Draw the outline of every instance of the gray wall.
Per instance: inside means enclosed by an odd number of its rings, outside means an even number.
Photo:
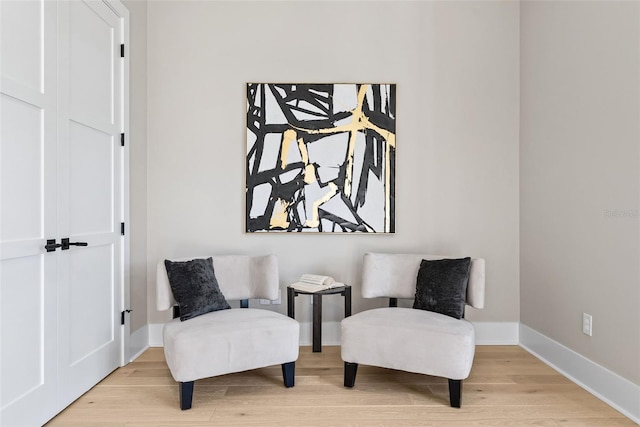
[[[526,2],[522,4],[521,33],[521,60],[520,231],[521,322],[635,383],[640,385],[640,223],[638,215],[640,188],[640,2]],[[581,330],[582,312],[593,315],[593,337],[584,336]]]
[[[155,311],[155,263],[165,258],[195,255],[238,253],[248,254],[275,253],[279,259],[282,288],[306,272],[328,274],[355,286],[355,295],[359,295],[359,268],[364,251],[417,252],[485,257],[487,262],[487,306],[483,311],[468,310],[471,321],[519,321],[518,175],[519,71],[519,4],[515,2],[264,2],[153,1],[148,3],[148,171],[147,192],[149,323],[163,323],[170,315]],[[244,234],[245,82],[390,82],[398,84],[396,235],[328,235]],[[325,320],[340,320],[341,306],[326,304]],[[355,312],[373,303],[354,298]],[[310,315],[301,310],[299,316],[310,319]],[[284,312],[285,305],[271,307]]]

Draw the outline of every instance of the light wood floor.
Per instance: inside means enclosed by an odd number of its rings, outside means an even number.
[[[343,388],[343,365],[338,347],[324,347],[322,353],[312,353],[309,347],[302,347],[296,367],[295,387],[288,389],[283,386],[280,366],[196,381],[192,410],[180,411],[178,404],[178,387],[171,377],[160,348],[151,348],[134,362],[117,370],[52,420],[47,426],[83,427],[104,426],[279,426],[582,426],[632,426],[636,424],[565,378],[517,346],[479,346],[471,375],[463,384],[462,409],[449,408],[446,379],[365,366],[360,365],[354,389]]]

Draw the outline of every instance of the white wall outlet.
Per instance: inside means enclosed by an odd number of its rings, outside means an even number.
[[[271,300],[265,299],[260,299],[259,301],[261,305],[269,305],[271,304]]]
[[[592,318],[591,314],[583,313],[582,324],[582,330],[585,335],[592,336]]]

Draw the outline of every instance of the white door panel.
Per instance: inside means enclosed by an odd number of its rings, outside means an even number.
[[[70,90],[60,94],[59,123],[59,140],[67,143],[58,150],[59,175],[58,230],[73,242],[87,243],[87,247],[75,246],[60,253],[59,268],[59,309],[58,314],[60,342],[65,344],[59,347],[59,378],[58,397],[63,404],[71,402],[119,366],[121,330],[118,313],[121,309],[121,287],[120,260],[121,254],[120,217],[121,196],[119,143],[121,114],[114,114],[114,105],[120,106],[120,95],[117,89],[121,84],[120,59],[120,21],[111,9],[100,1],[74,1],[62,4],[63,8],[59,9],[60,23],[68,33],[69,43],[61,48],[61,57],[69,60],[61,66],[69,71],[61,79]]]
[[[55,384],[56,369],[55,356],[55,335],[47,333],[48,326],[55,323],[54,310],[43,310],[43,306],[47,303],[55,302],[55,272],[51,263],[46,263],[44,254],[35,256],[0,260],[0,281],[2,288],[0,303],[0,332],[2,336],[2,345],[0,349],[0,373],[2,380],[0,392],[2,399],[2,416],[0,420],[1,425],[8,425],[23,420],[29,425],[29,420],[22,412],[25,402],[30,402],[50,411],[55,409]]]
[[[42,385],[44,381],[43,358],[44,352],[44,325],[41,307],[44,303],[43,262],[42,255],[0,261],[1,268],[0,272],[3,285],[0,306],[0,316],[2,328],[3,344],[0,360],[2,367],[2,385],[1,392],[4,403],[9,404]],[[15,351],[23,346],[32,350],[28,352]],[[12,330],[19,324],[20,334],[15,334]]]
[[[57,359],[56,303],[57,297],[55,257],[43,250],[47,236],[55,236],[57,227],[56,202],[57,144],[55,107],[57,102],[56,83],[56,4],[48,1],[0,1],[0,120],[0,402],[0,426],[39,425],[42,421],[42,414],[54,414],[56,409]]]
[[[70,403],[118,366],[119,354],[119,324],[115,297],[118,284],[114,256],[114,245],[91,245],[83,248],[72,248],[61,255],[60,266],[67,285],[65,290],[60,290],[59,321],[62,326],[60,332],[59,365],[60,386],[58,392],[58,399],[65,405]]]
[[[70,352],[70,364],[74,365],[103,347],[114,342],[114,290],[115,286],[113,270],[113,245],[93,246],[80,250],[72,250],[68,254],[72,279],[69,285],[69,295],[70,318],[69,339],[71,343]]]
[[[11,0],[2,2],[1,13],[0,37],[2,53],[1,72],[3,77],[17,82],[37,92],[41,92],[43,84],[43,65],[42,60],[43,49],[44,29],[41,24],[44,17],[44,3],[40,1],[21,1]]]
[[[114,122],[114,73],[116,45],[115,40],[118,18],[101,2],[90,2],[76,1],[70,3],[69,18],[70,44],[70,77],[72,84],[70,94],[70,112],[72,117],[76,118],[79,113],[92,116],[96,119],[109,124]]]
[[[2,156],[0,160],[0,205],[2,209],[0,229],[0,240],[5,241],[12,241],[39,238],[43,237],[43,218],[44,214],[42,197],[44,180],[42,166],[44,154],[43,133],[43,109],[14,98],[2,94],[0,100],[0,110],[3,116],[2,137]]]
[[[114,190],[116,190],[114,180],[114,140],[113,136],[75,122],[70,122],[69,153],[70,220],[70,234],[74,236],[108,232],[114,232]]]

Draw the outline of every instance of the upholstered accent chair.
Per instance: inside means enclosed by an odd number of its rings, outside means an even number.
[[[414,254],[392,254],[370,253],[364,255],[362,281],[362,297],[367,298],[385,297],[390,299],[390,307],[366,310],[344,319],[341,324],[341,355],[344,362],[344,387],[354,387],[358,364],[381,367],[448,378],[450,406],[461,407],[462,381],[469,376],[475,353],[475,338],[473,325],[463,318],[459,319],[443,314],[422,309],[397,307],[397,299],[413,299],[416,294],[416,281],[422,260],[438,260],[448,257]],[[483,259],[472,258],[469,263],[469,275],[466,291],[466,304],[475,308],[484,308],[485,272],[485,263]]]
[[[260,256],[229,255],[212,257],[215,275],[221,292],[228,301],[240,300],[240,308],[223,309],[199,315],[184,321],[176,316],[176,304],[164,261],[160,261],[157,266],[157,309],[162,311],[174,308],[174,319],[165,324],[163,330],[164,352],[168,366],[173,377],[180,384],[180,406],[183,410],[191,408],[195,380],[281,364],[285,387],[294,387],[295,362],[298,358],[299,344],[299,323],[285,315],[264,309],[248,308],[248,299],[266,299],[273,300],[278,298],[279,280],[277,259],[274,255]],[[174,261],[188,261],[194,258],[182,258]]]

